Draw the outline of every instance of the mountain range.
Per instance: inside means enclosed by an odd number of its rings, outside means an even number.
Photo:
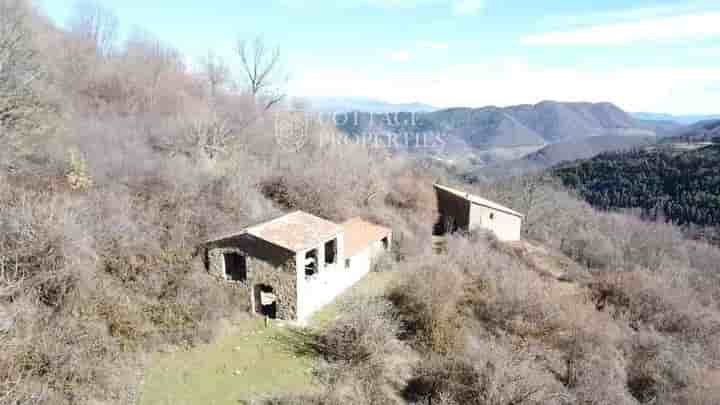
[[[424,133],[429,132],[442,134],[450,145],[480,150],[534,146],[542,147],[549,144],[597,136],[655,136],[660,129],[657,125],[637,120],[621,109],[611,103],[566,103],[551,101],[544,101],[534,105],[522,105],[507,107],[455,108],[415,114],[411,112],[395,114],[389,119],[366,112],[358,113],[357,118],[340,123],[339,127],[351,135],[371,133]]]
[[[437,111],[438,108],[425,104],[419,103],[411,103],[395,104],[375,99],[359,97],[307,97],[300,100],[308,105],[310,110],[325,113],[344,113],[356,111],[360,111],[370,113],[387,113],[403,111],[412,113]]]
[[[378,113],[401,112],[432,112],[442,110],[441,108],[419,102],[405,103],[392,103],[367,97],[339,97],[325,96],[327,97],[316,96],[299,98],[308,105],[311,110],[319,112],[332,113],[332,112],[341,113],[357,111],[359,112]],[[685,126],[709,120],[720,120],[720,114],[674,114],[650,112],[632,112],[628,114],[633,118],[640,121],[662,122]]]
[[[697,123],[688,127],[684,127],[675,131],[672,135],[662,140],[663,143],[695,143],[714,142],[718,143],[718,139],[720,139],[720,119],[716,120],[710,120]]]
[[[684,125],[691,125],[703,121],[720,119],[720,115],[677,115],[661,113],[654,113],[640,112],[638,113],[630,113],[634,118],[647,121],[664,121]]]

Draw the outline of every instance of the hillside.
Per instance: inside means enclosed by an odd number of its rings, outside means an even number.
[[[51,22],[26,0],[0,0],[0,405],[260,404],[265,405],[564,405],[571,404],[660,405],[720,403],[720,249],[686,237],[677,226],[596,210],[551,179],[523,175],[494,182],[463,183],[456,172],[409,154],[392,154],[349,141],[330,123],[297,124],[298,114],[282,101],[284,73],[273,70],[282,54],[260,39],[241,41],[229,50],[248,63],[228,66],[210,54],[199,65],[188,66],[189,57],[142,30],[115,41],[104,29],[117,18],[99,3],[76,10],[67,29]],[[209,274],[207,242],[213,236],[237,231],[293,211],[303,211],[334,222],[362,217],[393,230],[390,251],[373,265],[381,285],[358,284],[369,294],[350,295],[308,328],[279,321],[266,323],[251,310],[251,288]],[[615,132],[627,118],[608,105],[550,105],[476,111],[458,126],[459,134],[475,125],[495,135],[489,141],[480,133],[467,137],[478,145],[500,142],[509,130],[514,143],[556,141],[565,129],[598,127]],[[435,245],[432,232],[438,216],[434,182],[451,185],[524,212],[523,243],[506,244],[483,232],[453,234]],[[716,149],[710,148],[702,160],[672,161],[678,154],[642,161],[638,171],[660,159],[683,187],[709,186],[696,198],[709,201],[720,194],[705,181],[717,177]],[[428,130],[442,128],[443,121],[422,121]],[[342,263],[319,270],[346,273]],[[281,274],[294,284],[301,273]],[[292,261],[277,272],[293,272]],[[325,294],[323,285],[306,292]],[[327,143],[328,134],[344,142]],[[181,24],[170,16],[163,23]]]
[[[637,113],[630,113],[633,117],[640,120],[653,121],[660,121],[673,123],[684,126],[695,124],[702,121],[715,120],[720,119],[720,115],[678,115],[662,113],[656,113],[641,112]]]
[[[649,136],[654,135],[658,126],[640,123],[619,108],[609,103],[565,103],[547,101],[532,105],[522,105],[509,107],[458,108],[442,110],[429,113],[392,115],[389,119],[385,116],[375,116],[371,118],[370,114],[358,113],[359,119],[347,119],[338,126],[346,132],[355,135],[367,133],[387,132],[396,134],[424,132],[443,135],[451,145],[463,145],[476,149],[484,149],[537,146],[597,136]]]
[[[556,143],[548,146],[539,151],[526,156],[523,160],[533,163],[540,167],[550,167],[563,162],[590,158],[605,152],[628,150],[635,148],[647,146],[656,143],[656,137],[640,136],[623,136],[609,135],[607,136],[599,136],[582,139]]]
[[[517,159],[511,159],[490,164],[480,167],[473,167],[462,172],[464,178],[471,181],[477,181],[481,179],[495,179],[539,172],[561,163],[591,158],[602,153],[616,151],[623,151],[646,147],[655,144],[658,140],[653,136],[626,136],[606,135],[558,142],[544,147]]]
[[[709,120],[700,122],[685,128],[674,131],[671,136],[665,138],[661,141],[666,144],[675,143],[686,143],[690,144],[697,143],[704,143],[711,142],[720,143],[720,120]]]
[[[643,214],[652,219],[663,219],[681,225],[709,226],[714,227],[720,225],[720,174],[717,169],[720,165],[720,144],[682,152],[660,148],[620,153],[610,153],[601,155],[589,160],[575,162],[555,168],[552,172],[560,178],[565,185],[575,190],[595,207],[605,210],[624,208],[630,209],[635,208],[642,210]]]

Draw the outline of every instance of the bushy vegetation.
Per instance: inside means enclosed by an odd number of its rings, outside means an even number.
[[[133,403],[143,356],[169,345],[186,346],[211,341],[222,331],[221,321],[246,312],[248,299],[241,291],[212,279],[203,268],[202,242],[215,234],[231,232],[289,209],[301,209],[338,221],[360,215],[393,228],[397,249],[386,265],[399,272],[399,282],[382,298],[348,304],[344,316],[325,330],[299,336],[302,346],[324,360],[318,374],[325,389],[317,396],[274,400],[279,403],[570,404],[719,403],[720,251],[704,243],[688,241],[675,227],[617,214],[600,214],[546,179],[520,178],[493,184],[461,185],[528,213],[525,237],[576,267],[569,287],[537,270],[524,246],[507,246],[482,235],[453,235],[442,252],[433,252],[431,234],[436,212],[432,181],[452,177],[441,170],[423,167],[408,157],[393,157],[361,145],[327,142],[328,127],[305,128],[303,142],[277,143],[275,119],[284,117],[276,86],[232,71],[212,53],[191,71],[180,54],[146,33],[135,33],[123,42],[115,41],[117,20],[103,7],[79,8],[69,32],[54,27],[23,0],[0,0],[0,343],[0,402],[10,404]],[[242,42],[240,53],[261,42]]]
[[[117,19],[99,5],[80,6],[68,33],[53,26],[23,0],[0,0],[0,155],[0,385],[0,403],[132,403],[136,394],[140,355],[170,345],[185,346],[212,340],[221,330],[221,321],[247,312],[248,300],[242,291],[212,280],[202,266],[201,242],[214,235],[237,230],[280,213],[282,209],[299,208],[337,221],[361,214],[397,228],[400,252],[417,252],[430,218],[414,218],[414,205],[398,209],[393,200],[415,201],[415,189],[386,198],[404,176],[421,183],[430,181],[411,174],[410,163],[371,153],[367,148],[327,144],[320,136],[322,127],[310,132],[301,149],[280,148],[273,134],[278,108],[276,87],[265,81],[245,90],[242,71],[231,74],[219,58],[209,57],[195,71],[186,66],[182,55],[146,33],[132,33],[124,43],[116,40]],[[245,46],[263,46],[258,40]]]
[[[464,186],[528,213],[525,235],[532,245],[507,246],[486,235],[455,235],[448,240],[444,251],[412,257],[398,264],[399,282],[386,295],[393,309],[378,318],[390,326],[400,321],[386,341],[400,340],[413,353],[403,357],[403,371],[390,380],[377,372],[365,386],[388,386],[402,393],[400,398],[386,398],[384,403],[479,404],[575,404],[643,404],[714,403],[720,400],[717,391],[720,329],[719,251],[710,245],[685,239],[681,230],[668,224],[644,222],[630,215],[600,213],[568,194],[551,179],[519,178],[497,183]],[[371,396],[356,393],[352,401],[340,402],[329,393],[338,391],[336,386],[326,394],[308,399],[320,403],[374,403]],[[551,262],[539,265],[530,246],[543,245],[541,259]],[[565,272],[563,283],[546,272],[548,268]],[[351,313],[343,324],[352,324],[355,316]],[[347,371],[331,358],[329,363]],[[325,333],[332,335],[342,332],[332,329]],[[404,375],[399,385],[396,376]]]

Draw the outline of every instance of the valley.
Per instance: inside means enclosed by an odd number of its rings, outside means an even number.
[[[697,5],[692,8],[648,7],[614,10],[618,3],[540,2],[415,1],[307,2],[136,2],[0,0],[0,404],[5,405],[418,405],[720,405],[720,120],[689,121],[689,117],[627,113],[621,105],[640,111],[705,111],[713,106],[717,76],[712,58],[690,54],[715,40],[720,14]],[[358,117],[337,123],[319,119],[336,110]],[[366,95],[392,100],[426,100],[404,104],[378,101]],[[613,100],[618,103],[547,100]]]

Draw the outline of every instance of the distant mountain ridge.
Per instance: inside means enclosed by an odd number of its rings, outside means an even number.
[[[683,125],[691,125],[703,121],[720,119],[720,114],[710,115],[702,115],[698,114],[692,115],[677,115],[662,113],[658,113],[638,112],[636,113],[630,113],[633,117],[640,120],[653,121],[661,121],[672,122]]]
[[[410,103],[395,104],[375,99],[356,97],[309,97],[301,99],[308,104],[308,108],[312,111],[327,113],[344,113],[358,111],[370,113],[381,113],[404,112],[416,113],[421,112],[430,112],[438,110],[438,108],[425,104],[416,102]]]
[[[483,167],[474,168],[462,174],[465,179],[472,182],[482,179],[491,179],[519,175],[526,173],[543,171],[564,162],[570,162],[584,159],[588,159],[605,152],[615,152],[642,149],[656,144],[656,136],[629,136],[605,135],[564,141],[551,144],[517,159],[496,162]]]
[[[670,136],[663,139],[663,143],[700,143],[711,142],[720,143],[720,120],[710,120],[697,123],[689,127],[685,127],[676,131]]]
[[[596,136],[655,136],[655,130],[642,124],[620,108],[610,103],[595,103],[543,101],[537,104],[506,107],[454,108],[418,114],[398,114],[394,123],[388,123],[367,113],[359,113],[359,120],[350,120],[339,127],[351,135],[356,135],[373,131],[394,133],[407,132],[431,132],[446,135],[450,144],[480,149],[503,148],[536,145],[540,146],[559,142]]]
[[[635,137],[610,135],[608,136],[599,136],[558,143],[550,145],[534,153],[527,155],[524,160],[531,162],[542,168],[547,168],[565,162],[575,161],[581,159],[588,159],[605,152],[616,152],[646,147],[655,144],[655,137],[647,137],[639,136]]]

